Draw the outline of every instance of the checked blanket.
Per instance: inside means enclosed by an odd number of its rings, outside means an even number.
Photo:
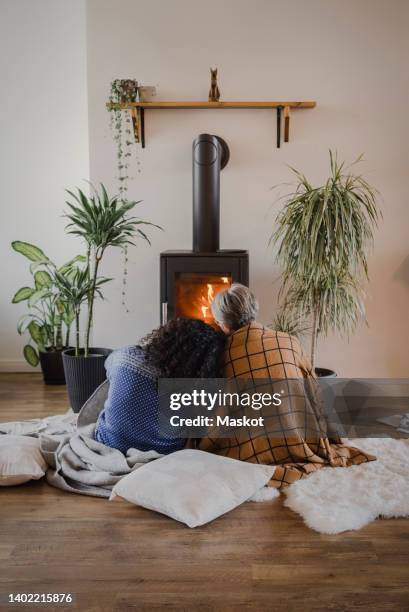
[[[324,416],[320,392],[315,376],[298,340],[288,334],[271,330],[258,323],[254,322],[234,332],[229,336],[225,353],[225,377],[229,379],[247,379],[254,390],[267,391],[266,386],[280,381],[279,387],[285,390],[285,401],[273,411],[266,414],[262,431],[256,433],[242,427],[233,437],[223,438],[208,436],[200,440],[198,449],[253,463],[272,464],[277,466],[269,485],[278,488],[285,487],[325,466],[346,467],[374,460],[374,456],[344,444],[339,436],[331,434]]]

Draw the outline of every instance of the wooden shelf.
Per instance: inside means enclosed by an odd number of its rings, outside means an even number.
[[[221,101],[217,102],[183,101],[156,101],[154,102],[136,102],[120,104],[108,103],[107,106],[109,110],[116,108],[125,109],[135,108],[154,109],[184,109],[193,109],[197,108],[201,109],[224,108],[264,108],[264,109],[281,107],[298,108],[313,108],[317,105],[315,101]]]
[[[277,147],[279,148],[281,144],[281,121],[282,111],[284,111],[284,142],[289,142],[289,131],[290,109],[303,109],[314,108],[316,105],[316,101],[220,101],[216,102],[202,101],[156,101],[152,102],[107,103],[108,110],[112,110],[117,109],[130,111],[132,118],[136,143],[140,142],[143,149],[145,146],[145,124],[144,111],[148,109],[242,109],[276,109],[277,117],[276,123],[277,127]]]

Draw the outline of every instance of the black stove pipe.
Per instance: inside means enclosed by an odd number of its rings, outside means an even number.
[[[198,252],[217,252],[220,247],[220,170],[227,165],[229,158],[229,149],[226,142],[218,136],[206,134],[201,134],[194,140],[192,156],[193,170],[193,251]]]

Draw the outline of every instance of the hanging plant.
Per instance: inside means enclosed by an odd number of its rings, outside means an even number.
[[[132,153],[133,136],[131,115],[129,111],[117,108],[110,107],[110,125],[117,148],[117,177],[119,184],[118,191],[120,201],[125,202],[128,190],[130,160]],[[119,104],[124,104],[136,101],[138,92],[138,82],[133,79],[115,79],[111,82],[109,99],[110,103]],[[127,245],[124,248],[124,263],[122,289],[122,304],[126,309],[126,300],[127,268],[128,260]],[[140,161],[135,152],[136,159],[137,171],[140,174]]]
[[[130,159],[132,154],[133,135],[132,134],[132,122],[130,112],[120,108],[110,107],[110,124],[117,150],[117,169],[118,173],[117,178],[119,182],[119,195],[121,200],[125,200],[128,189]],[[136,101],[138,90],[138,81],[131,79],[115,79],[111,82],[109,100],[112,104],[124,104]],[[137,172],[140,173],[140,162],[137,158]]]

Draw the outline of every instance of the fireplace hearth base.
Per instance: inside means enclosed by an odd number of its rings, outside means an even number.
[[[249,256],[246,250],[220,250],[210,253],[190,251],[164,251],[160,257],[160,280],[161,320],[162,324],[173,318],[180,316],[200,319],[212,325],[216,324],[211,313],[210,304],[215,295],[221,290],[235,282],[248,286],[249,280]]]

